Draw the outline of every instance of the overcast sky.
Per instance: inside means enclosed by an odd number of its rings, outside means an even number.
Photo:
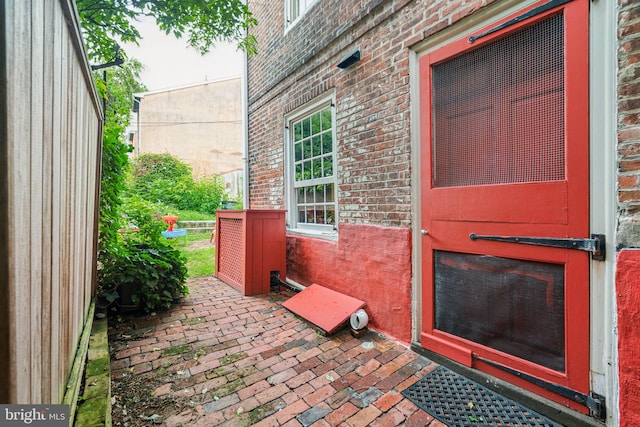
[[[157,28],[153,20],[144,20],[138,27],[143,38],[138,47],[134,44],[126,44],[122,47],[130,57],[138,59],[145,67],[141,75],[142,81],[150,91],[208,81],[213,81],[231,77],[242,76],[243,57],[241,52],[236,50],[235,45],[221,43],[205,56],[200,55],[196,50],[188,46],[186,40],[179,40],[171,35],[166,35]]]

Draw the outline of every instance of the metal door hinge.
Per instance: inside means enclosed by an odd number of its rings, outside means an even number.
[[[606,398],[596,393],[592,392],[586,399],[586,406],[588,407],[591,417],[598,419],[602,421],[606,421]]]
[[[580,250],[590,252],[593,260],[604,261],[606,256],[606,237],[602,234],[591,234],[591,238],[586,239],[580,238],[562,238],[540,237],[506,236],[479,235],[472,233],[468,236],[472,241],[479,240],[486,240],[513,243],[527,244],[531,245]]]
[[[553,383],[539,378],[493,361],[473,354],[472,358],[480,361],[525,380],[540,387],[578,403],[588,408],[590,416],[602,421],[606,421],[606,401],[605,397],[593,392],[586,394],[559,384]]]

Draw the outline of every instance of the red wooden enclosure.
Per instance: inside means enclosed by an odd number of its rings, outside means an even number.
[[[218,210],[216,214],[216,277],[237,288],[245,295],[257,295],[269,293],[272,274],[276,274],[284,281],[286,277],[286,241],[285,210]]]

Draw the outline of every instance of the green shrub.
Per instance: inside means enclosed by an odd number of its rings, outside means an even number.
[[[123,200],[123,208],[126,222],[133,228],[140,230],[129,237],[141,243],[157,242],[161,237],[161,232],[167,228],[166,224],[161,218],[160,212],[163,212],[163,208],[155,205],[135,195]]]
[[[224,184],[219,176],[212,178],[203,178],[197,181],[192,181],[191,186],[184,189],[181,199],[178,203],[177,207],[181,209],[194,210],[205,213],[213,214],[220,208],[225,192]]]
[[[177,158],[167,153],[162,154],[146,153],[139,156],[133,164],[132,173],[136,183],[148,183],[162,179],[175,180],[184,177],[191,177],[191,167]]]
[[[187,271],[185,258],[181,255],[180,251],[167,244],[157,245],[144,244],[131,241],[125,241],[115,257],[101,271],[101,298],[109,305],[115,302],[117,307],[122,304],[121,296],[130,294],[132,302],[138,304],[146,313],[170,308],[177,298],[188,293],[188,289],[185,285]]]
[[[197,180],[193,179],[190,166],[169,154],[143,154],[133,162],[130,189],[131,193],[154,203],[160,203],[171,206],[180,210],[189,210],[212,214],[219,208],[226,195],[224,184],[220,177],[204,178]]]
[[[123,296],[131,297],[131,303],[136,304],[146,312],[168,309],[177,298],[188,293],[188,289],[185,285],[187,272],[185,257],[162,237],[161,233],[167,226],[160,218],[158,207],[136,196],[124,200],[122,207],[129,227],[138,231],[123,234],[118,245],[114,247],[109,257],[104,260],[99,271],[99,296],[104,305],[111,305],[115,303],[116,308],[127,304],[123,303]]]

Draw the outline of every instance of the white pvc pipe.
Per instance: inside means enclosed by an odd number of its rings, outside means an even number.
[[[352,328],[356,330],[364,329],[367,325],[369,320],[367,313],[363,309],[359,309],[359,310],[352,314],[350,318],[350,323]]]

